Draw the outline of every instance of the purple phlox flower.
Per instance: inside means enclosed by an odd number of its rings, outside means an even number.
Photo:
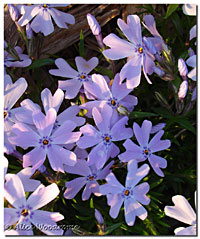
[[[165,49],[166,48],[166,44],[163,39],[162,37],[157,30],[155,21],[153,16],[151,15],[146,15],[144,16],[144,20],[143,24],[146,29],[148,29],[148,31],[155,37],[148,37],[148,38],[151,42],[157,51],[158,52],[159,52]]]
[[[184,4],[182,7],[183,12],[185,15],[196,16],[196,12],[197,6],[196,4]]]
[[[64,145],[70,144],[78,141],[82,132],[71,132],[77,127],[76,123],[69,120],[65,121],[59,128],[52,132],[56,119],[57,114],[55,109],[52,108],[47,111],[46,116],[40,111],[33,112],[33,121],[37,131],[33,131],[29,126],[23,123],[16,123],[12,128],[12,132],[17,136],[10,137],[9,140],[12,144],[17,145],[25,149],[29,147],[33,147],[35,148],[23,156],[23,167],[33,166],[33,170],[35,170],[41,166],[44,162],[47,154],[51,167],[55,171],[59,171],[64,173],[63,164],[67,165],[72,166],[76,163],[76,155],[72,152],[68,150],[63,148],[63,144]]]
[[[50,108],[54,108],[57,113],[59,109],[61,104],[62,103],[64,98],[64,94],[62,90],[61,89],[57,89],[53,96],[51,92],[49,89],[45,88],[41,93],[41,98],[43,105],[43,107],[46,114]],[[34,125],[33,121],[32,114],[39,109],[40,111],[40,106],[34,103],[30,100],[29,99],[25,99],[25,100],[21,102],[21,106],[19,111],[15,115],[18,121],[29,124]],[[67,120],[70,120],[74,122],[79,126],[84,124],[85,123],[85,119],[81,117],[79,117],[75,116],[79,113],[80,109],[77,105],[74,105],[69,107],[57,116],[54,126],[54,130],[57,128]]]
[[[120,183],[118,181],[113,173],[110,173],[106,178],[107,184],[100,186],[100,191],[102,194],[107,196],[107,202],[110,207],[110,211],[109,213],[112,218],[116,218],[123,203],[124,203],[124,210],[126,223],[130,226],[134,226],[136,215],[143,221],[147,216],[147,212],[145,208],[141,204],[145,205],[149,205],[150,199],[145,195],[149,190],[149,184],[145,182],[141,184],[137,185],[139,181],[143,179],[148,173],[150,169],[147,164],[142,165],[139,169],[137,166],[137,162],[135,160],[131,160],[128,164],[128,173],[126,178],[125,187]]]
[[[164,133],[163,129],[159,131],[149,142],[149,138],[152,128],[152,124],[149,120],[144,120],[142,124],[142,125],[141,129],[137,123],[133,123],[133,128],[135,136],[140,146],[137,145],[129,139],[127,139],[123,145],[126,149],[126,152],[123,153],[118,156],[121,161],[123,162],[127,162],[132,159],[136,159],[138,162],[145,161],[147,158],[156,174],[162,177],[164,176],[164,175],[160,168],[166,168],[167,166],[167,160],[154,154],[156,152],[169,148],[171,144],[169,140],[160,140],[160,139]]]
[[[127,18],[127,25],[122,19],[118,19],[117,23],[121,30],[127,38],[129,42],[125,40],[121,39],[114,34],[110,34],[103,39],[103,43],[111,48],[104,51],[103,50],[103,54],[108,58],[112,60],[116,60],[124,58],[129,57],[128,61],[121,70],[120,75],[122,79],[127,79],[127,86],[130,90],[136,87],[140,84],[141,72],[141,66],[143,66],[143,71],[146,79],[151,85],[151,82],[147,75],[147,74],[151,75],[153,72],[152,68],[155,64],[154,62],[154,58],[147,48],[142,40],[141,27],[140,20],[137,15],[129,15]]]
[[[56,184],[54,183],[46,187],[44,185],[40,184],[34,192],[30,195],[28,199],[26,199],[24,188],[22,183],[18,175],[11,174],[7,174],[6,177],[7,182],[4,187],[5,191],[5,197],[8,202],[14,207],[12,208],[4,208],[4,222],[5,228],[16,224],[14,229],[19,232],[20,235],[33,235],[33,230],[32,232],[31,223],[35,226],[45,234],[50,235],[63,235],[63,230],[57,226],[56,222],[64,219],[63,215],[57,212],[50,212],[41,210],[37,210],[46,205],[57,197],[59,193],[59,190]],[[56,230],[52,230],[50,227],[56,227]],[[28,226],[29,230],[26,230]]]
[[[24,78],[20,78],[14,83],[12,83],[12,81],[9,75],[6,75],[4,79],[5,79],[4,84],[4,130],[6,131],[10,131],[12,126],[15,121],[16,123],[15,113],[17,110],[17,108],[11,109],[23,94],[28,86],[26,81]]]
[[[54,28],[53,23],[51,17],[59,28],[68,28],[66,24],[66,23],[70,24],[74,24],[75,22],[75,18],[70,14],[60,11],[53,7],[56,5],[46,4],[34,4],[30,6],[23,6],[23,13],[22,17],[18,20],[19,25],[24,26],[30,22],[30,26],[33,30],[35,33],[41,32],[46,36],[50,34],[54,31]]]
[[[186,64],[191,67],[193,68],[187,75],[188,77],[194,81],[196,81],[196,55],[194,55],[190,57],[186,60]]]
[[[184,78],[182,79],[187,79],[185,77],[187,76],[188,72],[188,71],[185,61],[181,58],[179,58],[178,61],[178,66],[179,74]]]
[[[16,56],[15,57],[7,52],[8,51],[4,50],[4,66],[9,67],[25,67],[29,66],[32,62],[32,61],[29,57],[28,55],[24,54],[22,54],[23,50],[19,47],[17,45],[14,49],[16,53]]]
[[[103,108],[101,112],[95,107],[93,108],[92,113],[97,129],[93,125],[87,124],[81,127],[80,130],[83,134],[77,143],[79,147],[84,149],[88,148],[93,147],[88,156],[88,162],[90,166],[95,163],[97,168],[102,168],[105,163],[109,157],[114,158],[119,154],[120,150],[113,142],[122,140],[130,138],[133,134],[132,129],[124,127],[127,123],[128,119],[127,115],[118,121],[111,127],[111,120],[113,112],[112,108],[106,104]]]
[[[20,78],[14,83],[12,83],[12,79],[9,75],[5,75],[4,78],[4,152],[8,154],[10,154],[15,150],[15,146],[10,143],[8,139],[12,135],[11,128],[13,124],[17,121],[15,115],[18,110],[18,108],[12,108],[25,91],[27,87],[27,83],[25,79],[24,78]]]
[[[185,197],[181,195],[177,195],[172,197],[172,200],[174,204],[174,206],[166,206],[164,209],[166,215],[191,226],[187,227],[180,227],[175,229],[175,235],[195,235],[197,234],[196,227],[196,215],[194,211],[190,205]]]
[[[178,96],[179,100],[183,100],[185,97],[187,93],[188,89],[188,82],[189,81],[185,80],[181,83],[178,93]]]
[[[75,179],[69,182],[66,182],[66,190],[64,193],[64,197],[67,199],[73,199],[85,184],[85,187],[82,194],[82,200],[88,200],[93,192],[95,196],[101,196],[101,194],[99,191],[99,185],[97,181],[97,180],[104,179],[110,172],[110,168],[114,162],[115,161],[111,161],[104,169],[97,169],[95,165],[91,165],[89,166],[87,161],[83,160],[77,160],[77,163],[72,167],[68,166],[64,168],[67,173],[73,174],[77,174],[82,176]]]
[[[55,63],[58,68],[59,69],[54,69],[49,71],[50,74],[57,76],[68,78],[70,78],[69,80],[61,81],[58,82],[59,86],[62,90],[66,90],[65,97],[67,99],[72,99],[76,97],[80,90],[83,85],[84,89],[91,80],[91,76],[89,74],[98,64],[98,58],[94,57],[93,57],[88,61],[81,57],[76,57],[75,60],[78,71],[74,70],[64,59],[60,58],[55,60]]]
[[[151,133],[152,134],[156,133],[161,130],[166,126],[166,123],[158,123],[157,125],[153,126],[152,127],[150,134]]]
[[[196,26],[195,24],[191,29],[190,32],[190,36],[189,40],[191,41],[193,38],[196,38],[197,31]]]
[[[11,4],[8,4],[8,8],[11,18],[13,21],[17,21],[19,19],[20,13],[18,9],[15,5]]]
[[[98,223],[102,225],[103,223],[104,225],[104,220],[101,214],[98,209],[95,208],[95,217]]]
[[[23,185],[24,189],[26,192],[30,192],[35,191],[37,187],[41,184],[41,182],[37,180],[31,179],[29,178],[36,172],[31,169],[33,168],[28,167],[23,169],[16,174],[20,179]],[[8,162],[7,158],[4,157],[4,178],[7,180],[5,181],[9,180],[10,176],[12,177],[12,174],[10,174],[6,175],[8,166]],[[5,183],[6,185],[6,182]]]
[[[131,90],[133,89],[128,89],[125,83],[121,83],[120,74],[118,74],[120,73],[116,74],[114,79],[110,88],[105,78],[101,75],[97,74],[93,74],[92,77],[92,83],[87,85],[86,90],[90,93],[95,96],[96,100],[90,101],[86,103],[81,105],[80,108],[87,109],[88,111],[86,115],[90,117],[91,116],[93,107],[102,108],[106,103],[114,109],[113,114],[117,114],[118,116],[118,111],[117,111],[120,106],[122,106],[126,107],[128,111],[132,111],[134,107],[138,102],[136,97],[128,94],[133,91]],[[113,117],[117,118],[117,115]]]

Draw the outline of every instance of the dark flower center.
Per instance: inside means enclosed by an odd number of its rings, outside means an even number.
[[[85,75],[81,75],[80,77],[81,79],[85,79],[87,77]]]
[[[29,215],[29,213],[28,209],[24,209],[21,211],[21,215],[25,217]]]
[[[145,151],[144,149],[144,153],[147,155],[148,155],[149,151],[146,149]]]
[[[138,51],[141,55],[143,53],[143,49],[144,48],[140,47],[139,46]]]
[[[128,196],[130,193],[130,191],[129,190],[125,190],[124,195]]]
[[[89,179],[90,180],[94,180],[94,176],[90,176]]]
[[[4,120],[6,118],[8,114],[7,111],[4,111]]]
[[[116,105],[116,101],[113,99],[111,102],[111,103],[114,107]]]
[[[49,143],[49,141],[45,139],[44,141],[43,139],[43,145],[48,145]]]
[[[107,136],[104,138],[106,142],[109,142],[110,138],[110,137]]]

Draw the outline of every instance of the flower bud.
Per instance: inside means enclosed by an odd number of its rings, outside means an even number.
[[[100,34],[101,32],[101,28],[95,17],[90,14],[87,14],[87,20],[90,28],[93,34],[94,35],[96,36]]]
[[[187,93],[188,87],[188,82],[189,81],[185,80],[181,83],[178,94],[179,100],[183,100],[185,97]]]
[[[99,224],[103,224],[104,222],[104,220],[100,212],[96,209],[95,210],[95,217],[96,219]]]
[[[165,74],[165,73],[160,67],[154,66],[153,65],[153,70],[159,77],[163,77]]]
[[[19,11],[16,6],[12,4],[8,4],[8,8],[11,18],[13,21],[17,21],[19,19],[20,15]]]
[[[181,57],[178,61],[178,68],[179,72],[182,77],[186,76],[188,74],[188,70],[185,62]]]
[[[120,115],[124,115],[128,116],[130,112],[128,110],[126,107],[120,104],[118,108],[117,109],[117,110]]]
[[[26,33],[27,37],[29,40],[33,38],[34,34],[33,36],[33,32],[31,28],[29,22],[26,26]]]
[[[196,86],[193,90],[192,95],[191,101],[195,101],[196,99],[196,95],[197,93],[196,88],[197,90]]]

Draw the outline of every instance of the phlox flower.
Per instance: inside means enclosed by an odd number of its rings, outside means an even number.
[[[7,182],[4,188],[5,193],[4,194],[6,199],[14,208],[4,208],[4,227],[5,229],[15,224],[14,229],[21,235],[33,235],[33,230],[32,232],[31,223],[35,226],[45,234],[50,235],[62,235],[64,231],[57,226],[56,222],[64,219],[63,215],[57,212],[50,212],[41,210],[37,210],[46,205],[57,197],[59,193],[59,190],[56,184],[54,183],[46,187],[44,185],[40,184],[34,192],[26,199],[24,188],[22,183],[18,175],[11,175],[7,174],[6,177]],[[56,230],[48,229],[48,226],[55,227],[56,225]]]
[[[166,44],[163,39],[161,35],[159,33],[156,27],[156,25],[155,20],[153,16],[149,14],[144,16],[144,20],[143,24],[146,29],[154,36],[152,37],[148,37],[148,38],[152,43],[158,53],[159,53],[163,50],[166,50],[167,48]]]
[[[87,124],[81,127],[80,130],[83,135],[76,144],[80,147],[84,149],[88,148],[93,147],[89,154],[88,159],[88,165],[96,164],[97,169],[104,167],[103,166],[109,157],[114,158],[119,154],[120,150],[113,142],[123,140],[132,137],[133,134],[132,129],[124,127],[127,124],[128,118],[127,116],[124,117],[111,126],[111,119],[113,114],[113,110],[109,105],[104,105],[101,112],[95,107],[93,108],[92,113],[97,129],[93,125]]]
[[[80,175],[83,176],[72,180],[73,181],[66,182],[66,189],[64,193],[64,197],[67,199],[71,199],[75,197],[78,192],[80,191],[83,186],[85,186],[85,187],[82,194],[82,200],[88,200],[90,197],[92,193],[96,196],[101,196],[101,194],[99,191],[99,185],[97,181],[98,180],[105,179],[105,178],[110,172],[110,168],[114,162],[112,160],[105,168],[101,169],[97,169],[95,165],[94,164],[90,166],[88,164],[86,160],[77,160],[77,163],[72,167],[68,167],[70,166],[64,167],[64,168],[67,173]]]
[[[50,4],[32,4],[34,5],[25,6],[27,5],[22,6],[21,10],[22,16],[18,21],[19,25],[24,26],[30,22],[31,20],[30,26],[33,30],[35,33],[41,32],[46,36],[50,34],[54,31],[54,28],[53,23],[51,17],[55,21],[56,25],[61,28],[68,28],[66,24],[66,23],[73,24],[75,23],[75,18],[70,14],[60,11],[53,7],[60,5]]]
[[[149,184],[145,182],[141,184],[137,185],[140,180],[145,177],[148,173],[150,168],[147,164],[142,165],[139,169],[137,166],[137,162],[135,160],[131,160],[128,164],[128,171],[125,184],[125,187],[118,181],[113,173],[110,173],[106,178],[107,184],[100,186],[100,192],[107,197],[107,202],[110,207],[110,211],[109,213],[112,218],[116,218],[123,203],[124,203],[124,211],[126,223],[130,226],[134,226],[136,215],[143,221],[147,216],[147,212],[145,208],[141,204],[145,205],[149,205],[150,199],[145,195],[149,190]]]
[[[126,149],[126,152],[123,153],[118,156],[121,161],[123,162],[127,162],[130,160],[134,159],[139,162],[145,161],[147,159],[152,167],[156,174],[162,177],[164,176],[164,175],[160,168],[166,168],[167,166],[167,160],[154,154],[156,152],[169,148],[171,144],[169,140],[160,140],[160,139],[164,133],[164,131],[162,130],[158,131],[154,137],[149,141],[150,134],[152,129],[152,124],[149,120],[144,120],[141,127],[136,123],[133,124],[133,130],[136,138],[139,144],[139,146],[137,145],[129,139],[127,139],[123,145]]]
[[[110,49],[104,50],[103,53],[106,57],[112,60],[116,60],[124,58],[129,57],[128,61],[121,70],[120,75],[122,79],[127,79],[127,86],[130,90],[136,87],[140,84],[141,72],[141,66],[143,66],[143,70],[146,80],[147,78],[148,83],[153,84],[148,77],[147,74],[151,75],[153,73],[153,69],[152,69],[155,64],[154,62],[154,58],[146,46],[142,39],[140,19],[137,15],[129,15],[127,18],[127,24],[120,18],[117,22],[119,27],[129,41],[129,42],[125,40],[121,39],[114,34],[110,34],[103,39],[104,44],[110,47]]]
[[[29,147],[33,147],[35,148],[23,156],[23,167],[33,166],[33,170],[35,170],[41,166],[45,160],[47,155],[51,166],[54,171],[59,171],[64,173],[63,164],[68,164],[66,165],[73,166],[76,162],[76,155],[72,152],[62,147],[64,145],[70,144],[78,141],[78,140],[82,132],[71,132],[76,128],[77,124],[69,120],[65,121],[61,126],[52,133],[53,127],[55,123],[56,119],[56,113],[55,109],[51,108],[47,111],[46,116],[39,110],[33,113],[33,121],[37,131],[33,131],[29,126],[23,123],[16,123],[12,128],[12,132],[17,136],[10,137],[9,140],[11,143],[19,146],[25,149]]]
[[[76,57],[75,60],[78,71],[74,70],[64,59],[60,58],[56,59],[55,63],[58,68],[59,69],[53,69],[48,72],[51,74],[57,76],[68,78],[71,78],[68,80],[62,81],[58,81],[59,88],[63,89],[61,90],[66,90],[65,97],[67,99],[71,99],[75,98],[81,89],[82,85],[84,89],[84,91],[87,95],[87,91],[86,93],[85,88],[87,86],[88,82],[91,82],[91,77],[89,74],[98,64],[98,58],[94,57],[93,57],[88,61],[81,57]]]
[[[181,195],[177,195],[172,197],[172,200],[174,204],[174,206],[166,206],[164,210],[166,215],[191,226],[187,227],[180,227],[175,229],[175,235],[195,235],[197,234],[196,227],[196,215],[194,211],[190,205],[185,197]]]
[[[92,79],[93,83],[87,85],[87,91],[93,95],[97,100],[93,100],[81,105],[80,108],[87,109],[88,111],[86,115],[91,116],[92,111],[93,107],[101,108],[106,104],[110,106],[114,109],[113,114],[117,115],[115,118],[119,115],[117,109],[121,106],[125,107],[129,110],[127,111],[132,111],[134,107],[137,103],[137,98],[134,96],[129,94],[132,90],[127,88],[125,83],[120,83],[120,75],[118,72],[114,78],[112,85],[110,89],[108,84],[103,76],[98,74],[94,74],[92,75]]]
[[[26,81],[24,78],[20,78],[14,83],[12,83],[12,79],[9,75],[5,75],[4,78],[4,152],[8,154],[12,153],[14,151],[15,147],[15,146],[10,143],[8,139],[11,135],[12,135],[11,130],[12,125],[16,122],[15,114],[17,110],[17,108],[12,108],[15,104],[23,94],[28,86]]]
[[[22,54],[23,50],[18,46],[14,47],[14,49],[16,54],[11,55],[8,51],[4,50],[4,66],[7,67],[25,67],[29,66],[32,62],[32,61],[29,57],[28,55],[24,54]]]
[[[16,174],[20,179],[23,185],[25,191],[27,192],[31,192],[36,190],[36,188],[42,183],[39,181],[34,179],[30,179],[30,177],[36,172],[29,167],[23,169]],[[6,157],[3,157],[4,165],[4,179],[5,177],[7,181],[10,178],[8,177],[13,175],[11,174],[6,175],[8,166],[8,161]]]
[[[45,88],[41,93],[41,99],[45,113],[51,108],[54,108],[58,113],[61,104],[63,101],[64,97],[64,93],[61,89],[57,89],[53,96],[49,89]],[[18,121],[29,124],[34,125],[32,115],[34,111],[40,110],[40,105],[33,103],[30,99],[26,99],[20,103],[21,106],[17,112],[16,112],[15,116]],[[77,105],[73,105],[64,110],[63,112],[58,115],[57,116],[53,129],[55,129],[58,127],[62,124],[67,120],[70,120],[74,122],[79,126],[84,124],[85,123],[85,119],[81,117],[75,116],[79,113],[80,109]]]
[[[185,15],[196,16],[196,12],[197,6],[196,4],[183,4],[182,8],[183,12]]]
[[[194,55],[190,57],[186,60],[186,64],[191,67],[193,68],[187,75],[188,77],[194,81],[196,81],[196,60],[197,56],[195,55]]]

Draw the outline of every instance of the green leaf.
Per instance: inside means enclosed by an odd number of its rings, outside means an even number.
[[[90,202],[90,208],[93,208],[94,209],[93,197],[92,199],[91,197]]]
[[[82,221],[86,221],[93,218],[92,217],[92,216],[85,217],[81,216],[75,215],[76,218]]]
[[[166,16],[165,14],[164,19],[166,19],[178,8],[179,4],[170,4],[167,9]]]
[[[176,29],[180,36],[184,35],[183,34],[183,30],[182,23],[178,14],[176,13],[178,12],[174,12],[172,15],[171,19]]]
[[[157,116],[157,114],[148,112],[139,112],[133,111],[135,112],[131,112],[129,116],[131,118],[142,118],[146,117]]]
[[[150,189],[152,189],[156,187],[161,183],[163,182],[163,178],[159,179],[158,181],[154,182],[151,184],[150,185]]]
[[[107,227],[107,229],[105,233],[103,234],[105,235],[109,234],[116,229],[122,225],[122,222],[118,223],[117,223]]]
[[[55,60],[49,58],[45,58],[43,59],[37,59],[33,61],[31,65],[27,68],[27,69],[31,70],[29,69],[34,69],[39,68],[46,65],[51,65],[55,63]]]
[[[84,58],[85,57],[84,44],[84,36],[82,30],[80,31],[80,35],[79,50],[79,55]]]
[[[180,119],[180,117],[177,121],[177,123],[186,129],[192,132],[192,133],[196,135],[196,130],[193,126],[189,121],[185,119]]]

